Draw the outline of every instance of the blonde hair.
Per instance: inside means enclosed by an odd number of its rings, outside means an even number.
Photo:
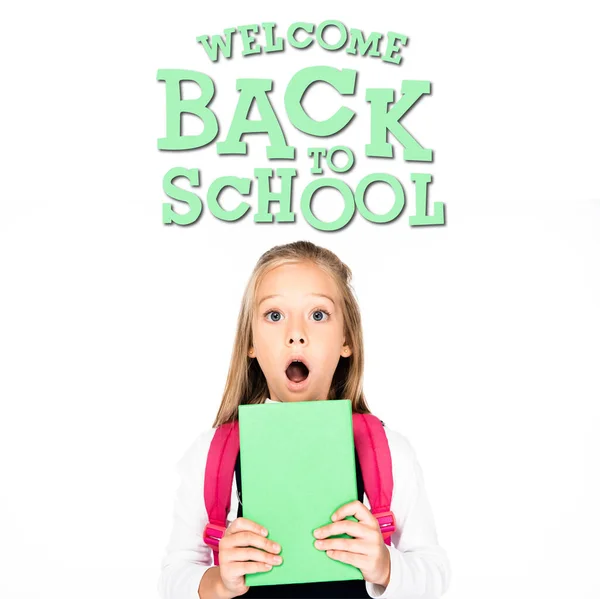
[[[256,359],[248,357],[248,352],[253,343],[252,336],[252,323],[257,290],[264,276],[271,270],[281,265],[309,261],[322,269],[333,278],[339,289],[342,300],[342,311],[346,341],[353,353],[348,357],[341,357],[334,374],[327,399],[351,399],[353,412],[370,413],[363,391],[364,351],[360,312],[351,283],[351,269],[332,252],[307,241],[298,241],[289,244],[276,246],[264,253],[259,259],[250,277],[244,293],[238,318],[236,335],[223,396],[213,427],[237,420],[239,405],[263,403],[268,396],[267,381]]]

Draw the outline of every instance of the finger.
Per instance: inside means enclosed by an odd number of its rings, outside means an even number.
[[[268,532],[263,526],[247,518],[240,517],[235,519],[232,523],[226,530],[224,536],[228,534],[233,534],[244,530],[253,532],[258,535],[267,537]],[[267,534],[262,534],[264,530]]]
[[[372,555],[375,553],[375,549],[373,545],[369,544],[362,540],[341,538],[337,538],[333,539],[328,539],[319,541],[315,541],[315,547],[321,551],[336,550],[344,551],[352,553],[359,554],[366,556]]]
[[[329,557],[338,561],[350,564],[362,570],[368,568],[368,560],[365,556],[360,554],[337,550],[328,550],[326,553],[328,557]]]
[[[355,500],[342,506],[332,514],[332,521],[337,521],[352,515],[361,523],[366,525],[371,528],[379,528],[379,523],[368,508],[359,500]]]
[[[239,577],[248,574],[259,572],[267,571],[271,570],[273,566],[263,562],[247,561],[245,562],[235,562],[236,566],[232,570],[232,575],[235,577]]]
[[[251,561],[267,563],[273,565],[279,565],[283,562],[281,556],[277,556],[267,552],[252,548],[246,547],[242,548],[233,548],[228,551],[225,558],[226,563]]]
[[[331,536],[345,533],[353,537],[362,539],[369,542],[374,542],[378,540],[379,536],[379,526],[376,530],[365,525],[359,522],[355,522],[350,520],[340,520],[322,527],[314,531],[315,538],[323,539]]]
[[[249,531],[241,531],[222,538],[219,545],[220,549],[225,548],[227,549],[237,547],[255,547],[276,554],[281,551],[281,547],[275,542]]]

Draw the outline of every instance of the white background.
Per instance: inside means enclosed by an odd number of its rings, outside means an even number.
[[[422,466],[440,540],[451,558],[453,576],[448,599],[598,597],[599,480],[598,402],[600,217],[597,17],[590,2],[427,2],[346,4],[326,3],[207,3],[176,1],[165,3],[29,3],[4,14],[2,31],[2,215],[0,219],[1,328],[0,419],[0,596],[14,599],[155,598],[160,562],[168,538],[177,479],[175,464],[199,433],[212,424],[223,391],[242,291],[259,254],[276,244],[306,238],[333,250],[350,266],[363,317],[366,348],[365,392],[371,410],[411,440]],[[155,81],[158,68],[186,68],[208,73],[218,86],[215,101],[223,140],[236,103],[236,77],[274,78],[272,99],[289,143],[298,147],[297,162],[268,163],[265,136],[249,136],[249,157],[216,157],[215,145],[191,152],[158,152],[155,141],[165,134],[164,84]],[[224,174],[252,177],[253,167],[297,167],[294,224],[254,224],[251,215],[236,223],[220,223],[205,209],[198,223],[187,228],[161,225],[162,177],[173,166],[201,168],[201,197],[213,179]],[[368,223],[358,215],[342,232],[322,233],[309,227],[299,211],[300,192],[310,179],[306,147],[342,143],[356,151],[357,167],[345,178],[352,187],[368,172],[392,172],[402,181],[408,197],[402,216],[388,226]],[[239,25],[275,20],[282,35],[293,21],[319,22],[332,18],[367,32],[392,30],[409,36],[400,66],[317,48],[241,58],[239,42],[232,60],[212,64],[194,38]],[[330,140],[313,140],[295,130],[286,119],[282,95],[293,72],[316,63],[359,70],[357,95],[343,99],[358,115],[346,131]],[[434,164],[403,162],[397,142],[395,160],[365,159],[369,113],[363,96],[368,86],[399,88],[403,79],[432,80],[432,90],[402,122],[435,156]],[[408,218],[416,209],[410,172],[432,173],[429,200],[446,204],[445,227],[409,227]],[[317,119],[329,115],[341,104],[338,96],[324,85],[305,104]],[[322,193],[314,202],[315,213],[330,221],[341,209],[341,199]],[[368,206],[384,213],[391,200],[385,189]]]

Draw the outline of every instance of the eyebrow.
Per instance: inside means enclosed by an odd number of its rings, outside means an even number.
[[[329,299],[335,306],[335,301],[329,296],[325,294],[313,293],[311,293],[307,295],[318,297],[323,297]],[[262,304],[262,302],[275,297],[281,297],[281,295],[279,294],[272,294],[262,298],[259,302],[258,305]]]

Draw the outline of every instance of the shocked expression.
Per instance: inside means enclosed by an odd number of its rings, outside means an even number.
[[[249,357],[256,358],[266,379],[270,398],[275,401],[305,401],[327,399],[334,373],[341,356],[348,357],[351,353],[350,347],[346,344],[340,294],[333,278],[312,262],[305,261],[278,266],[267,272],[260,283],[255,300],[252,328],[253,345],[248,352]]]

